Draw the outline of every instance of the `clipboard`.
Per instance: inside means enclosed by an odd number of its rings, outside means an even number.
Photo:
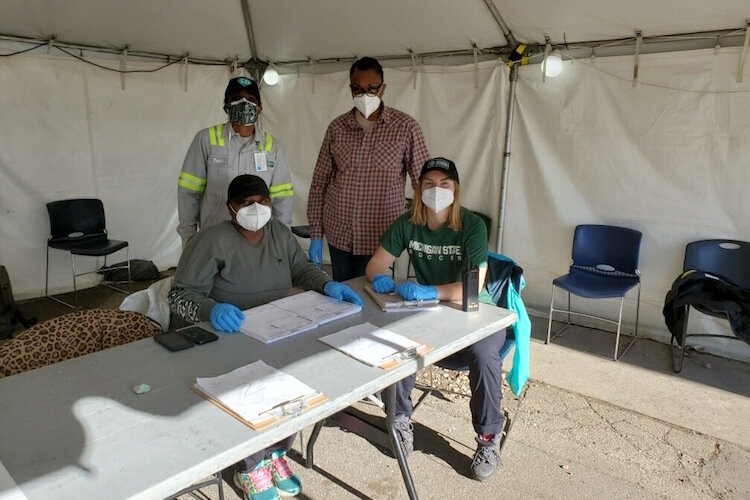
[[[384,294],[376,293],[369,284],[364,287],[365,290],[384,312],[400,312],[416,310],[432,310],[440,308],[439,299],[419,300],[410,301],[393,294]]]
[[[290,418],[298,415],[327,401],[327,396],[323,393],[318,392],[305,399],[300,398],[282,403],[260,414],[262,417],[255,420],[246,420],[230,408],[201,389],[197,384],[193,384],[191,388],[194,392],[254,430],[262,430]]]
[[[432,346],[414,340],[405,336],[369,323],[364,323],[349,327],[334,333],[321,337],[319,341],[349,357],[368,366],[389,370],[433,350]]]
[[[408,361],[424,355],[424,354],[433,350],[432,346],[427,344],[423,344],[413,348],[398,352],[393,355],[390,360],[386,361],[377,367],[386,370],[390,370]]]

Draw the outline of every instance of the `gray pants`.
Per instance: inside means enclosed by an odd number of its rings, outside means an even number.
[[[470,405],[473,427],[478,434],[500,434],[503,428],[504,416],[501,409],[502,392],[502,362],[499,356],[500,350],[505,341],[506,331],[502,330],[449,357],[448,360],[457,357],[465,364],[469,366],[469,377],[471,393]],[[396,416],[402,416],[410,417],[413,410],[411,394],[416,382],[416,375],[412,375],[396,383]]]
[[[244,459],[244,471],[247,472],[251,471],[263,460],[270,457],[271,452],[279,450],[284,451],[288,451],[292,446],[296,437],[296,434],[293,435],[269,447],[259,451],[249,456]]]

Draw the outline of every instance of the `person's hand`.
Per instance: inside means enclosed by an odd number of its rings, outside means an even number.
[[[319,268],[322,262],[323,246],[322,239],[311,239],[308,252],[310,261],[317,267]]]
[[[324,293],[328,296],[335,299],[345,301],[362,306],[363,306],[363,302],[359,295],[352,290],[349,286],[335,281],[329,281],[324,287]]]
[[[439,292],[435,286],[427,285],[422,285],[412,281],[406,281],[397,287],[397,293],[406,300],[430,300],[439,298]]]
[[[221,332],[228,333],[233,333],[238,332],[241,325],[245,317],[243,312],[240,309],[233,305],[228,303],[218,303],[210,310],[210,320],[212,327]]]
[[[372,282],[373,286],[373,290],[378,293],[390,293],[395,291],[397,287],[396,282],[391,278],[385,275],[381,274],[377,274],[374,278]]]

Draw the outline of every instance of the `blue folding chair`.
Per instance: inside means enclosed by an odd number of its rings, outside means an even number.
[[[696,270],[715,274],[732,282],[743,289],[750,289],[750,243],[742,241],[713,239],[711,240],[702,240],[689,243],[686,247],[683,267],[683,271]],[[673,355],[673,370],[677,373],[681,372],[687,337],[720,337],[741,340],[737,337],[730,337],[725,335],[704,333],[698,334],[688,334],[687,329],[690,306],[686,306],[684,328],[681,344],[677,345],[673,335],[672,339]],[[693,308],[704,314],[716,317],[727,318],[724,314],[714,312],[697,304],[692,304]]]
[[[613,359],[616,360],[629,349],[637,337],[641,286],[638,264],[642,232],[622,227],[602,225],[578,225],[575,230],[572,253],[573,262],[568,273],[553,280],[552,294],[550,304],[547,343],[570,325],[570,315],[584,316],[617,325],[616,339]],[[570,298],[571,294],[590,299],[620,298],[620,307],[617,321],[593,315],[571,311]],[[622,353],[618,355],[622,320],[622,312],[625,295],[637,285],[638,291],[635,327],[633,338]],[[568,309],[554,309],[555,288],[559,288],[568,292]],[[566,324],[552,335],[552,322],[554,312],[564,312],[568,314]]]

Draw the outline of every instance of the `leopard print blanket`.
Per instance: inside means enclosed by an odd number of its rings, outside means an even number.
[[[160,332],[160,328],[145,316],[137,312],[114,310],[94,309],[74,312],[46,321],[22,332],[11,340],[0,344],[0,377],[12,375],[145,338]]]

